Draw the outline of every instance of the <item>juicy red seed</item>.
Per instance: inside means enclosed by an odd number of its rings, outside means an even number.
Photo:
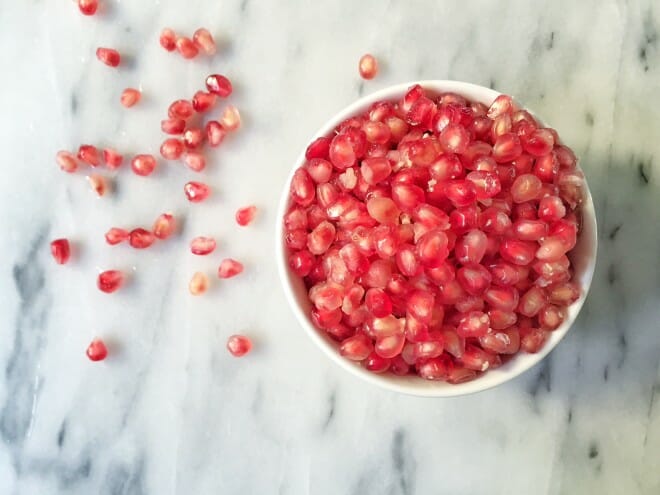
[[[391,365],[391,360],[380,356],[376,353],[372,351],[366,359],[364,364],[366,369],[375,373],[383,373],[387,371]]]
[[[147,176],[151,174],[154,170],[156,166],[156,161],[153,155],[145,154],[141,154],[134,157],[131,162],[131,167],[134,173],[141,176]]]
[[[467,130],[462,126],[458,124],[448,124],[442,131],[439,137],[439,141],[444,150],[459,154],[464,153],[470,141],[470,136]]]
[[[501,243],[499,249],[500,254],[504,260],[517,265],[528,265],[533,261],[537,250],[537,244],[535,243],[524,241],[520,241],[513,239],[504,239]]]
[[[476,170],[467,174],[466,179],[474,184],[476,192],[477,199],[481,200],[491,198],[500,193],[501,189],[501,184],[497,174],[488,172]]]
[[[301,277],[307,276],[311,271],[315,262],[315,258],[309,251],[303,250],[298,252],[291,254],[289,258],[289,265],[294,272]]]
[[[519,138],[515,135],[511,133],[500,135],[493,145],[492,155],[496,162],[501,163],[511,162],[520,156],[523,150]]]
[[[486,351],[474,345],[468,344],[462,357],[461,356],[461,361],[464,367],[476,371],[485,371],[491,368],[499,366],[501,360],[497,355]]]
[[[532,317],[536,316],[541,309],[546,304],[547,298],[543,290],[539,287],[533,286],[520,298],[520,302],[518,308],[519,313],[525,316]]]
[[[89,360],[95,362],[105,360],[108,354],[108,350],[104,342],[101,339],[95,338],[89,345],[86,350],[86,354]]]
[[[203,170],[206,166],[206,161],[205,157],[201,153],[194,151],[188,151],[184,158],[184,162],[187,167],[195,172],[199,172]]]
[[[101,157],[98,150],[95,146],[91,145],[80,145],[77,156],[79,160],[93,167],[98,167],[101,163]]]
[[[299,168],[294,174],[291,184],[291,196],[295,202],[303,206],[309,206],[314,201],[315,195],[315,189],[314,184],[308,172],[303,168]]]
[[[487,244],[488,240],[485,234],[479,230],[471,230],[464,235],[461,239],[457,240],[454,250],[457,261],[463,264],[470,263],[479,263],[483,258],[486,252]]]
[[[373,55],[369,54],[365,54],[360,58],[359,63],[359,70],[360,76],[364,79],[369,80],[374,78],[378,72],[378,65],[377,61]]]
[[[223,260],[220,265],[218,271],[218,277],[224,279],[233,277],[243,272],[244,268],[241,263],[233,259],[228,258]]]
[[[56,155],[56,161],[60,169],[68,173],[72,173],[76,171],[78,166],[75,155],[67,151],[59,151]]]
[[[397,355],[400,354],[406,342],[405,336],[401,333],[377,338],[374,348],[375,352],[380,356],[384,358],[392,358]]]
[[[69,261],[71,252],[70,248],[70,244],[68,240],[64,238],[54,240],[50,243],[50,247],[51,253],[56,263],[61,264],[65,264]]]
[[[523,147],[526,152],[536,157],[540,157],[546,155],[551,152],[555,143],[553,134],[547,129],[536,129],[530,136],[523,140]]]
[[[512,311],[517,307],[519,300],[519,295],[517,290],[511,287],[494,287],[489,288],[484,294],[484,299],[492,308],[503,311]]]
[[[240,208],[236,211],[235,218],[238,225],[242,226],[246,226],[250,224],[253,220],[256,214],[257,208],[253,205]]]
[[[361,361],[367,358],[371,354],[373,347],[371,339],[364,334],[359,333],[342,341],[339,348],[340,354],[350,360],[357,361]]]
[[[195,44],[190,38],[184,37],[177,37],[175,44],[176,48],[183,58],[188,59],[194,58],[199,54],[199,50]]]
[[[513,112],[513,103],[511,97],[506,95],[499,95],[493,102],[487,112],[487,116],[491,119],[495,119],[501,115]]]
[[[473,337],[480,337],[487,334],[490,323],[488,315],[479,311],[473,311],[462,317],[457,328],[457,335],[464,338]]]
[[[556,196],[546,196],[540,200],[538,212],[539,218],[548,221],[555,221],[563,218],[566,214],[566,208],[560,198]]]
[[[208,198],[211,192],[210,187],[203,183],[194,181],[190,181],[184,185],[184,192],[187,198],[190,202],[197,203],[201,202]]]
[[[386,158],[369,158],[362,161],[360,169],[361,175],[368,184],[374,185],[388,178],[392,170],[389,160]]]
[[[335,239],[336,235],[336,230],[334,225],[327,221],[323,221],[310,232],[308,236],[307,247],[312,254],[319,255],[325,253]]]
[[[94,15],[97,11],[98,7],[98,0],[77,0],[78,6],[80,11],[83,15],[90,16]]]
[[[410,315],[411,315],[417,320],[425,324],[429,324],[431,321],[433,316],[434,302],[434,297],[432,293],[422,290],[417,290],[408,295],[406,309]]]
[[[115,170],[120,167],[123,163],[124,157],[119,153],[115,150],[111,148],[107,148],[103,150],[103,159],[106,166],[112,170]]]
[[[208,121],[205,127],[207,143],[212,147],[216,147],[220,145],[226,135],[226,131],[219,122],[215,121]]]
[[[139,90],[132,88],[126,88],[122,93],[120,99],[120,104],[126,108],[129,108],[135,105],[140,101],[141,97],[141,93]]]
[[[447,257],[449,253],[447,236],[443,231],[437,230],[431,230],[420,238],[416,245],[417,255],[420,262],[426,266],[431,268],[440,266]]]
[[[226,98],[231,94],[233,89],[230,80],[224,76],[219,74],[211,74],[206,79],[206,86],[208,91],[222,98]]]
[[[565,309],[561,307],[550,304],[545,306],[539,311],[538,316],[539,325],[543,328],[549,330],[554,330],[562,324],[565,318]]]
[[[203,142],[206,136],[206,132],[199,128],[189,128],[184,132],[183,141],[187,149],[192,150],[197,149]]]
[[[163,158],[167,160],[175,160],[179,159],[182,155],[184,151],[184,144],[180,139],[176,138],[167,138],[161,145],[160,149],[160,153]]]
[[[195,296],[200,295],[204,293],[208,290],[210,283],[207,275],[201,272],[197,272],[193,274],[193,275],[189,283],[189,292]]]
[[[513,231],[518,239],[528,241],[537,241],[546,236],[547,234],[548,226],[544,221],[538,220],[532,220],[520,219],[513,223]]]
[[[192,254],[199,255],[207,255],[213,252],[216,248],[216,243],[215,239],[208,237],[200,236],[195,238],[190,242],[190,247]]]
[[[400,212],[395,203],[391,199],[383,197],[373,197],[367,201],[366,207],[369,215],[381,224],[396,224],[398,221]]]
[[[468,294],[476,296],[481,295],[489,286],[491,282],[491,276],[489,271],[482,265],[475,263],[468,263],[456,271],[456,279]]]
[[[329,155],[329,151],[331,139],[326,137],[319,137],[309,144],[306,150],[305,154],[306,160],[321,159],[328,159]]]
[[[448,199],[458,208],[470,205],[470,204],[474,203],[477,197],[477,190],[473,182],[466,180],[456,180],[448,182],[445,188],[445,193]]]
[[[331,163],[324,159],[320,158],[312,158],[307,164],[306,168],[309,174],[315,183],[319,184],[323,184],[328,182],[332,176],[333,168]]]
[[[163,213],[156,219],[153,226],[152,231],[155,237],[162,240],[169,238],[174,232],[176,228],[176,222],[172,214],[168,213]]]
[[[173,117],[166,119],[161,121],[161,128],[164,133],[172,135],[177,135],[182,134],[185,130],[186,123],[184,119]]]
[[[186,120],[190,118],[194,113],[194,109],[192,103],[187,100],[181,99],[175,101],[171,103],[168,109],[168,116],[172,119],[179,119]]]
[[[97,287],[103,292],[107,293],[111,293],[116,291],[123,285],[124,281],[124,275],[121,271],[115,270],[107,270],[99,274],[97,281]]]
[[[172,29],[168,28],[164,28],[161,32],[159,39],[160,45],[165,49],[170,52],[176,50],[176,34]]]
[[[239,128],[241,124],[241,119],[240,114],[237,108],[232,105],[228,105],[225,109],[220,119],[220,122],[224,129],[228,131],[233,131]]]
[[[356,155],[349,137],[344,134],[339,134],[333,138],[329,148],[329,157],[331,162],[337,169],[342,170],[352,166],[356,163]]]
[[[108,230],[105,234],[105,238],[106,242],[110,245],[115,245],[121,243],[129,239],[129,232],[124,229],[113,227]]]
[[[97,59],[106,65],[112,67],[116,67],[120,64],[121,60],[121,55],[117,50],[109,48],[99,47],[96,51],[96,55]]]
[[[549,333],[539,328],[531,328],[527,329],[523,332],[521,327],[521,335],[520,348],[527,353],[537,353],[543,346],[548,337]]]
[[[207,29],[203,28],[199,28],[194,32],[193,37],[193,41],[195,45],[207,55],[211,56],[215,54],[217,50],[217,47],[212,35]]]
[[[235,357],[241,357],[249,353],[252,347],[252,343],[249,338],[241,335],[233,335],[228,338],[227,343],[227,348],[230,353]]]
[[[372,288],[366,291],[365,300],[365,305],[374,317],[379,318],[384,318],[392,313],[392,302],[389,296],[381,289]]]
[[[538,198],[541,191],[542,185],[541,181],[534,174],[523,174],[516,178],[511,187],[511,194],[515,203],[522,203],[534,200]]]
[[[518,329],[514,328],[510,328],[502,331],[489,333],[479,338],[479,342],[485,350],[500,354],[513,354],[519,351],[520,345],[520,335]]]
[[[492,329],[498,330],[505,329],[513,325],[517,322],[517,314],[513,311],[505,311],[498,309],[493,308],[488,311],[488,315],[490,319],[490,325]]]
[[[193,97],[192,101],[192,105],[195,111],[199,113],[205,112],[212,108],[215,104],[216,100],[216,95],[202,91],[197,91]]]
[[[580,295],[579,287],[574,282],[563,282],[565,283],[560,283],[549,286],[546,290],[548,295],[549,302],[558,305],[567,305],[572,303],[578,299]]]
[[[156,238],[154,234],[146,229],[141,228],[137,228],[130,231],[129,236],[129,243],[133,248],[140,249],[144,249],[150,247],[154,243]]]
[[[442,359],[442,357],[429,359],[417,364],[416,369],[419,376],[424,379],[434,381],[447,380],[449,377],[452,370],[453,364],[450,360]]]

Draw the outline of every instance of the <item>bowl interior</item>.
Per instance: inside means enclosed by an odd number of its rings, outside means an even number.
[[[499,368],[489,371],[473,381],[454,385],[443,382],[428,381],[413,375],[401,377],[390,374],[375,374],[365,369],[359,364],[343,358],[338,351],[338,343],[313,326],[310,317],[311,306],[303,281],[291,271],[288,265],[287,249],[284,242],[284,231],[283,218],[290,205],[289,188],[295,170],[304,164],[304,148],[293,167],[283,190],[278,213],[276,236],[276,252],[279,274],[289,303],[302,327],[317,345],[333,360],[343,368],[371,383],[395,391],[414,395],[436,397],[464,395],[493,387],[519,375],[543,359],[558,343],[571,327],[585,300],[593,277],[597,246],[596,220],[592,198],[585,180],[585,200],[581,207],[582,227],[576,246],[570,255],[574,271],[574,280],[578,282],[582,290],[580,298],[569,307],[567,317],[561,326],[552,332],[545,346],[536,354],[519,353]],[[375,101],[400,99],[411,85],[418,84],[432,92],[454,92],[473,101],[481,102],[489,106],[500,93],[488,88],[458,81],[419,81],[393,86],[367,96],[351,104],[329,121],[309,141],[321,136],[329,135],[337,125],[347,118],[365,112]]]

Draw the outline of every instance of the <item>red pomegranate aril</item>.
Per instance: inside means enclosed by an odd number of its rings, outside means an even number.
[[[392,270],[391,263],[387,260],[377,260],[372,262],[367,272],[363,275],[362,280],[364,286],[368,287],[385,288],[392,274]]]
[[[242,226],[246,226],[250,224],[253,220],[256,214],[257,210],[256,206],[252,205],[240,208],[236,212],[235,219],[238,225]]]
[[[154,170],[156,166],[156,161],[153,155],[145,154],[141,154],[134,157],[131,162],[131,168],[136,175],[143,176],[147,176],[151,174]]]
[[[453,368],[453,362],[449,359],[444,359],[441,357],[425,360],[424,360],[416,365],[417,374],[424,379],[434,381],[440,381],[447,380]]]
[[[175,45],[177,50],[181,55],[185,59],[190,59],[194,58],[199,54],[199,50],[195,44],[190,38],[182,36],[178,36],[175,42]]]
[[[392,358],[395,356],[400,354],[406,342],[403,332],[377,338],[374,347],[375,352],[381,357],[386,358]]]
[[[203,154],[196,151],[188,151],[184,157],[184,162],[187,167],[192,170],[196,172],[200,172],[205,169],[206,165],[206,160]]]
[[[576,165],[577,161],[575,155],[571,149],[564,146],[555,146],[554,150],[561,169],[564,170],[570,171],[574,169]]]
[[[485,371],[491,368],[498,367],[501,361],[497,355],[486,351],[472,344],[468,344],[463,355],[460,360],[464,367],[476,371]]]
[[[501,184],[499,179],[495,173],[478,170],[468,173],[465,179],[473,183],[476,191],[476,199],[481,200],[488,199],[493,197],[500,193],[501,189]]]
[[[94,15],[97,11],[98,7],[98,0],[77,0],[79,10],[83,15],[90,16]]]
[[[216,240],[210,237],[198,236],[193,239],[190,244],[190,247],[192,254],[199,255],[207,255],[213,252],[216,247]]]
[[[363,126],[363,131],[365,132],[366,138],[368,142],[380,145],[384,145],[388,143],[391,137],[391,132],[389,127],[385,123],[381,122],[367,121]],[[385,147],[385,150],[389,150],[389,147]]]
[[[163,158],[167,160],[175,160],[179,159],[182,155],[185,148],[183,143],[180,139],[176,138],[168,138],[161,144],[160,149],[160,153]]]
[[[193,97],[192,101],[192,105],[195,111],[199,113],[206,112],[214,106],[216,102],[216,95],[202,91],[197,91]]]
[[[353,315],[356,311],[360,310],[364,316],[365,319],[371,316],[365,306],[361,306],[362,300],[365,293],[364,288],[359,285],[353,285],[345,292],[340,311],[347,315]]]
[[[360,76],[364,79],[368,80],[373,79],[376,75],[378,71],[378,65],[376,60],[374,56],[370,54],[365,54],[360,58],[359,63],[359,70]]]
[[[390,364],[389,371],[393,374],[397,376],[404,376],[410,374],[410,365],[407,364],[400,355],[396,356],[390,360]]]
[[[193,37],[193,41],[196,46],[207,55],[211,56],[215,54],[217,50],[217,47],[212,35],[207,29],[203,28],[199,28],[194,32]]]
[[[319,137],[309,144],[306,150],[305,156],[307,160],[321,159],[326,160],[329,158],[329,151],[330,147],[331,139],[327,137]]]
[[[457,328],[457,333],[459,337],[467,338],[470,337],[480,337],[486,334],[490,323],[488,315],[480,311],[472,311],[461,318],[460,323]]]
[[[192,104],[189,100],[180,99],[171,103],[168,109],[168,116],[171,119],[177,119],[186,120],[192,117],[195,112]],[[185,127],[185,121],[184,124]]]
[[[210,282],[207,275],[201,272],[197,272],[193,274],[193,275],[189,283],[189,292],[195,296],[203,294],[208,290]]]
[[[434,306],[434,296],[432,293],[421,290],[417,290],[412,292],[408,295],[406,309],[415,319],[424,324],[429,324],[432,318]]]
[[[223,128],[229,132],[234,131],[240,127],[241,123],[241,119],[240,114],[237,108],[233,105],[229,105],[224,110],[219,121]]]
[[[96,51],[96,55],[97,59],[106,65],[112,67],[116,67],[120,64],[121,60],[121,55],[117,50],[109,48],[99,47]]]
[[[105,148],[103,151],[103,160],[106,165],[109,169],[114,170],[118,169],[123,163],[124,157],[119,153],[115,150],[111,148]]]
[[[570,282],[564,282],[555,284],[548,286],[546,292],[550,303],[558,305],[568,305],[576,301],[580,295],[580,290],[576,283]]]
[[[557,176],[559,169],[559,163],[554,153],[551,152],[536,159],[532,172],[544,183],[552,184]]]
[[[546,303],[547,298],[542,288],[533,286],[520,298],[520,302],[518,308],[518,312],[524,316],[533,317],[537,315],[537,314]]]
[[[538,214],[539,218],[548,222],[552,222],[563,218],[566,214],[566,207],[558,196],[546,196],[541,199],[539,203]]]
[[[576,245],[577,239],[577,227],[575,223],[568,221],[568,216],[567,218],[556,221],[551,224],[548,233],[549,236],[560,240],[563,244],[567,251],[571,250]]]
[[[176,50],[176,34],[172,29],[168,28],[164,28],[160,33],[159,42],[162,47],[166,50],[170,52]]]
[[[101,272],[98,276],[97,283],[97,287],[103,292],[108,293],[112,293],[116,291],[123,285],[124,281],[124,275],[121,271],[115,270],[108,270]]]
[[[457,240],[454,249],[456,259],[460,264],[473,263],[479,263],[483,258],[486,251],[487,243],[487,237],[481,230],[469,230],[464,236]]]
[[[475,263],[468,263],[456,271],[456,280],[460,283],[462,287],[468,294],[476,296],[481,295],[489,286],[491,282],[491,276],[488,270],[482,265]]]
[[[523,150],[519,139],[514,133],[509,133],[499,136],[493,145],[492,156],[496,162],[501,163],[511,162],[520,156]]]
[[[228,258],[223,260],[220,265],[218,271],[218,277],[222,279],[231,278],[242,273],[244,269],[243,265],[239,262],[233,259]]]
[[[383,318],[388,315],[392,314],[392,301],[383,289],[368,289],[364,298],[364,302],[367,308],[371,313],[371,314],[377,318]]]
[[[309,251],[303,250],[297,252],[290,255],[288,260],[290,268],[295,272],[298,276],[303,277],[307,276],[311,271],[315,262],[315,258]]]
[[[520,337],[521,335],[520,346],[521,350],[528,353],[536,353],[543,347],[550,333],[540,328],[524,328],[520,327]]]
[[[437,267],[441,265],[447,257],[449,253],[447,236],[442,230],[434,229],[423,235],[416,244],[417,255],[420,262],[424,265],[430,268]]]
[[[380,356],[372,351],[366,359],[364,364],[366,369],[372,372],[377,373],[384,373],[389,369],[391,364],[391,360]]]
[[[332,163],[337,169],[342,170],[352,166],[356,163],[356,155],[353,149],[352,144],[348,136],[344,134],[339,134],[334,137],[330,144],[329,151],[329,158]]]
[[[67,238],[62,238],[54,240],[50,243],[51,256],[52,255],[56,263],[61,265],[65,264],[69,261],[71,253],[70,244]]]
[[[320,255],[326,252],[335,239],[336,234],[336,230],[333,224],[327,221],[323,221],[312,230],[308,235],[307,246],[310,252],[316,255]]]
[[[540,157],[546,155],[551,152],[555,143],[553,135],[548,129],[541,128],[543,129],[537,129],[529,136],[523,140],[523,147],[526,152],[536,157]]]
[[[493,308],[488,311],[488,315],[490,320],[490,325],[492,329],[497,330],[502,330],[507,328],[513,325],[517,322],[517,314],[513,311],[504,311],[500,309]]]
[[[445,187],[445,194],[455,207],[459,208],[467,206],[475,202],[477,198],[477,190],[473,182],[466,180],[455,180],[447,183]]]
[[[362,161],[360,169],[361,175],[368,184],[375,185],[389,177],[391,173],[391,166],[389,160],[386,158],[369,158]]]
[[[413,356],[416,361],[435,358],[441,356],[444,350],[444,344],[441,333],[436,332],[431,333],[438,334],[431,337],[430,333],[427,340],[416,342],[413,347]]]
[[[520,335],[518,329],[514,327],[500,331],[490,332],[479,338],[479,342],[483,349],[498,354],[515,354],[520,349]]]
[[[520,219],[513,223],[513,230],[517,239],[525,241],[538,241],[547,235],[548,227],[547,223],[541,220],[532,220]]]
[[[512,128],[512,124],[511,115],[506,113],[499,116],[492,121],[492,125],[490,127],[490,135],[491,141],[495,142],[499,137],[505,134],[510,133]]]
[[[162,213],[155,221],[152,230],[153,235],[157,238],[163,240],[169,238],[174,232],[176,228],[176,222],[172,214],[168,213]]]
[[[462,126],[458,124],[449,124],[444,128],[440,134],[439,139],[440,144],[445,151],[460,154],[466,150],[470,140],[470,136],[467,130]]]
[[[129,232],[124,229],[113,227],[108,230],[105,234],[105,238],[106,242],[110,245],[115,245],[121,243],[129,239]]]
[[[91,188],[99,197],[104,196],[108,188],[107,180],[102,176],[98,174],[92,174],[87,176],[87,180]]]
[[[327,329],[335,326],[340,324],[343,315],[341,310],[338,308],[329,311],[325,310],[321,310],[317,308],[313,308],[311,312],[311,317],[314,324],[319,328],[323,329]]]
[[[507,233],[512,226],[511,219],[507,213],[499,208],[494,207],[490,207],[481,212],[479,219],[480,226],[483,231],[490,234],[502,235]]]
[[[556,261],[562,258],[567,251],[567,249],[564,243],[561,239],[553,237],[546,237],[541,243],[536,253],[536,257],[540,260],[545,261]]]
[[[197,149],[203,142],[206,136],[206,131],[199,128],[188,128],[184,133],[183,138],[183,142],[186,148],[190,150]]]
[[[120,101],[121,105],[127,108],[133,107],[135,105],[140,101],[141,97],[141,93],[139,90],[132,88],[127,88],[121,93]]]
[[[302,249],[306,246],[307,238],[307,231],[302,229],[294,229],[286,232],[285,237],[285,242],[288,248],[293,250],[297,250]]]
[[[250,339],[242,335],[233,335],[228,338],[227,343],[227,348],[230,353],[235,357],[242,357],[249,353],[252,348],[252,343]]]
[[[367,358],[373,350],[373,345],[371,339],[363,333],[360,333],[348,338],[341,342],[339,349],[341,355],[350,360],[357,361],[361,361]]]
[[[78,166],[75,155],[67,151],[59,151],[56,155],[56,161],[60,169],[68,173],[74,173],[77,169]]]
[[[145,229],[141,228],[137,228],[130,231],[129,236],[129,243],[133,248],[140,249],[144,249],[150,247],[154,243],[156,239],[155,235],[151,232]]]
[[[224,139],[226,135],[226,131],[219,122],[215,121],[208,121],[205,126],[206,136],[206,140],[208,144],[212,147],[216,147],[220,145]]]
[[[487,112],[487,116],[491,119],[495,119],[501,115],[508,113],[512,113],[514,111],[514,107],[513,102],[510,96],[504,95],[499,95],[493,102],[489,108]]]
[[[500,254],[504,260],[517,265],[528,265],[534,260],[537,249],[537,244],[529,241],[521,241],[509,238],[502,241],[499,250]]]
[[[95,362],[102,361],[106,359],[108,355],[108,350],[106,344],[101,339],[95,338],[89,345],[86,350],[86,354],[89,360]]]
[[[549,304],[540,309],[538,315],[537,315],[540,327],[547,330],[555,330],[562,324],[566,316],[564,307]]]
[[[517,289],[510,287],[498,287],[494,286],[487,289],[484,294],[484,299],[492,308],[503,311],[513,311],[518,306],[519,300],[519,295]]]
[[[448,383],[453,384],[458,384],[467,382],[473,380],[478,377],[478,373],[476,371],[460,367],[461,366],[455,366],[450,370],[446,379]]]
[[[414,246],[410,245],[402,245],[397,251],[395,257],[396,264],[400,272],[404,275],[410,277],[416,276],[420,272],[421,268],[417,259]]]
[[[383,197],[375,197],[367,201],[366,205],[369,215],[381,224],[394,224],[398,223],[400,212],[393,200]]]
[[[532,174],[523,174],[516,178],[511,187],[512,198],[515,203],[522,203],[537,199],[541,193],[542,184],[538,177]]]
[[[77,155],[78,159],[92,167],[98,167],[101,163],[101,157],[99,151],[96,147],[92,145],[87,145],[85,144],[80,146]]]
[[[408,213],[412,213],[417,207],[425,202],[425,197],[424,190],[418,186],[406,184],[397,184],[392,187],[392,199],[401,210]]]
[[[164,133],[172,135],[179,135],[184,133],[186,124],[185,120],[180,118],[172,117],[161,121],[161,129]]]
[[[315,183],[319,184],[323,184],[328,182],[332,176],[333,168],[331,163],[324,159],[320,158],[312,158],[307,164],[306,169],[311,177]]]
[[[209,186],[203,183],[194,181],[190,181],[184,185],[184,192],[187,198],[190,202],[197,203],[202,202],[208,198],[211,194],[211,190]]]
[[[217,74],[210,74],[206,79],[206,86],[208,91],[222,98],[226,98],[232,93],[233,89],[232,85],[229,79],[223,75]]]

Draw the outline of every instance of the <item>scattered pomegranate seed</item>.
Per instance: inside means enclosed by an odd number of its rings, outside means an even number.
[[[139,102],[141,98],[141,93],[139,90],[132,88],[126,88],[122,93],[120,99],[121,105],[125,107],[125,108],[129,108],[133,106]]]
[[[96,53],[97,59],[106,65],[112,67],[117,67],[121,61],[121,57],[118,51],[114,49],[108,48],[98,47]]]
[[[196,149],[202,144],[206,136],[205,131],[199,128],[189,128],[184,132],[183,141],[187,149],[191,150]]]
[[[98,150],[94,145],[80,145],[78,152],[78,159],[92,167],[98,167],[101,163],[101,158]]]
[[[105,148],[103,151],[103,160],[106,165],[109,169],[114,170],[118,169],[123,163],[124,157],[119,153],[115,150],[111,148]]]
[[[160,149],[160,153],[163,158],[167,160],[175,160],[179,159],[182,155],[185,149],[185,145],[180,139],[174,138],[167,138],[161,145]]]
[[[244,268],[242,264],[235,260],[227,258],[223,260],[220,265],[218,271],[218,278],[230,278],[242,273]]]
[[[256,214],[257,208],[253,204],[249,206],[243,207],[238,209],[235,215],[236,222],[241,226],[246,226],[250,224],[253,220]]]
[[[89,345],[86,350],[86,354],[89,360],[96,362],[106,359],[108,352],[107,348],[104,342],[101,339],[95,338]]]
[[[206,55],[211,56],[215,54],[217,49],[216,44],[211,34],[208,30],[204,28],[200,28],[195,31],[193,35],[193,40],[196,46],[206,54]]]
[[[199,255],[207,255],[213,252],[216,248],[216,243],[215,239],[208,237],[200,236],[194,238],[191,242],[190,246],[192,254]]]
[[[154,243],[156,238],[154,234],[146,229],[141,228],[137,228],[130,231],[129,236],[129,243],[133,248],[140,249],[144,249],[150,247]]]
[[[215,121],[208,121],[205,128],[207,143],[212,147],[216,147],[221,144],[226,134],[225,130],[219,122]]]
[[[113,227],[106,232],[105,236],[106,242],[110,245],[115,245],[123,242],[129,239],[129,231],[119,228]]]
[[[172,119],[179,119],[186,120],[193,116],[194,112],[194,108],[191,102],[187,100],[180,99],[175,101],[169,106],[168,111],[168,116]],[[180,125],[179,121],[176,123]]]
[[[176,35],[174,31],[169,28],[164,28],[161,32],[159,40],[161,46],[166,50],[170,52],[176,50]]]
[[[365,54],[360,58],[359,65],[359,70],[360,76],[364,79],[368,80],[373,79],[376,75],[378,71],[378,65],[376,59],[370,54]]]
[[[214,94],[222,98],[226,98],[231,94],[233,90],[232,85],[229,79],[222,75],[218,74],[211,74],[206,79],[206,86],[209,92]]]
[[[75,155],[67,151],[59,151],[56,155],[56,161],[60,169],[68,173],[74,173],[78,167]]]
[[[169,118],[161,121],[161,129],[164,133],[172,135],[179,135],[184,133],[186,125],[186,123],[184,119],[173,117]]]
[[[64,238],[60,239],[57,239],[51,242],[50,245],[51,253],[56,263],[61,264],[65,264],[69,261],[70,257],[70,245],[68,240]]]
[[[238,109],[232,105],[228,105],[225,109],[219,121],[223,128],[227,131],[233,131],[239,128],[241,122],[241,118]]]
[[[77,0],[78,6],[80,11],[83,15],[90,16],[94,15],[97,11],[98,7],[98,0]]]
[[[206,160],[204,156],[200,153],[195,151],[188,151],[184,158],[184,162],[187,167],[195,172],[199,172],[205,169],[206,164]]]
[[[184,184],[184,192],[187,198],[190,202],[197,203],[201,202],[208,198],[211,192],[210,188],[206,184],[198,182],[192,181]]]
[[[134,173],[141,176],[147,176],[151,174],[154,170],[156,166],[156,161],[153,155],[145,154],[141,154],[134,157],[131,162],[131,167]]]
[[[116,291],[123,285],[124,281],[124,275],[121,271],[115,270],[107,270],[99,274],[97,281],[97,285],[99,289],[103,292],[108,293],[112,293]]]
[[[92,174],[87,176],[87,180],[90,185],[91,189],[100,197],[104,196],[108,188],[106,178],[98,174]]]
[[[176,48],[183,58],[188,59],[194,58],[198,55],[199,51],[197,47],[193,41],[189,38],[179,36],[181,37],[177,37],[175,44]]]
[[[193,275],[189,283],[189,292],[195,296],[200,295],[206,292],[210,284],[209,280],[206,274],[199,272],[193,273]]]
[[[163,240],[169,238],[174,232],[176,227],[176,223],[174,218],[172,214],[168,213],[162,213],[155,221],[152,230],[154,236],[159,239]]]
[[[227,348],[232,355],[236,357],[241,357],[249,353],[252,347],[252,344],[249,338],[241,335],[233,335],[228,338],[227,344]]]
[[[196,112],[202,113],[207,111],[215,105],[216,101],[216,95],[202,91],[197,91],[193,97],[192,102],[193,107]]]

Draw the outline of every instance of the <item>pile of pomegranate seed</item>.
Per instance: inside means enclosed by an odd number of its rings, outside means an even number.
[[[458,383],[474,379],[489,369],[496,368],[520,350],[536,353],[566,316],[567,307],[579,297],[580,289],[573,281],[569,253],[576,244],[579,227],[579,207],[583,193],[583,180],[572,151],[561,143],[555,130],[542,128],[529,112],[517,108],[509,96],[498,96],[490,107],[451,93],[432,95],[416,84],[398,101],[378,101],[365,113],[342,122],[332,135],[318,138],[307,147],[305,164],[295,172],[290,188],[290,206],[283,220],[291,270],[304,279],[313,308],[310,316],[315,326],[339,342],[339,353],[376,373],[415,374],[425,379]],[[361,72],[373,64],[360,62]]]

